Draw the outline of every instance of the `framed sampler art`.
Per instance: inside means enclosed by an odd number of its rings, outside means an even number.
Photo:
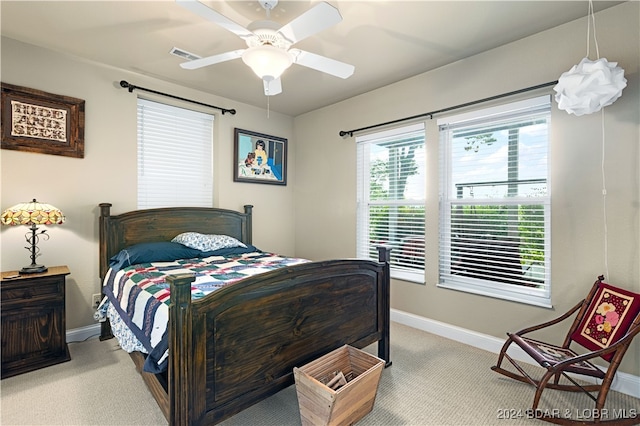
[[[241,182],[259,183],[281,185],[286,185],[287,163],[287,139],[235,128],[234,133],[234,181]]]
[[[85,104],[84,100],[14,85],[2,83],[1,88],[2,115],[1,128],[1,148],[6,149],[65,156],[80,158],[84,158],[84,126]]]

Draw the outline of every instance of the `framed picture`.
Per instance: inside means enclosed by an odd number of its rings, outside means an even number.
[[[287,161],[287,139],[235,128],[234,134],[234,181],[239,182],[262,183],[267,184],[286,185]]]
[[[14,85],[2,83],[1,88],[2,115],[1,128],[1,148],[15,150],[82,158],[84,157],[84,124],[85,104],[84,100]]]

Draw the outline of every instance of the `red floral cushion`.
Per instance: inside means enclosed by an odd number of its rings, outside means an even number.
[[[640,311],[640,295],[626,290],[615,287],[603,282],[599,287],[594,298],[588,307],[586,315],[578,328],[571,336],[572,340],[593,351],[608,347],[623,337]],[[613,356],[613,352],[602,357],[609,362]]]

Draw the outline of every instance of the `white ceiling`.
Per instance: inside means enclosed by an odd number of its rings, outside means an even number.
[[[358,1],[333,0],[328,2],[338,8],[343,18],[342,22],[294,45],[298,48],[355,65],[355,74],[345,80],[294,64],[282,76],[283,93],[269,98],[270,110],[294,116],[355,96],[585,16],[588,12],[588,1],[398,1],[394,0]],[[18,40],[164,80],[259,107],[268,106],[261,82],[240,59],[195,70],[184,70],[178,64],[184,60],[168,53],[174,46],[203,57],[247,47],[240,38],[178,5],[172,0],[154,1],[13,1],[1,0],[1,35]],[[201,1],[243,26],[266,17],[264,9],[255,1],[244,0],[226,1]],[[272,20],[285,24],[310,8],[316,1],[281,1],[271,15]],[[596,11],[622,3],[618,1],[598,1],[593,3]],[[221,105],[232,109],[237,105]]]

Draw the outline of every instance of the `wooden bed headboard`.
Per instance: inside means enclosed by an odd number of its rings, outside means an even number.
[[[252,205],[244,205],[244,213],[231,210],[215,208],[189,207],[179,207],[138,210],[117,215],[111,215],[110,210],[112,203],[100,203],[100,237],[100,279],[103,279],[109,267],[109,259],[124,248],[139,243],[169,241],[181,232],[197,232],[205,234],[222,234],[231,236],[247,244],[252,244]]]

